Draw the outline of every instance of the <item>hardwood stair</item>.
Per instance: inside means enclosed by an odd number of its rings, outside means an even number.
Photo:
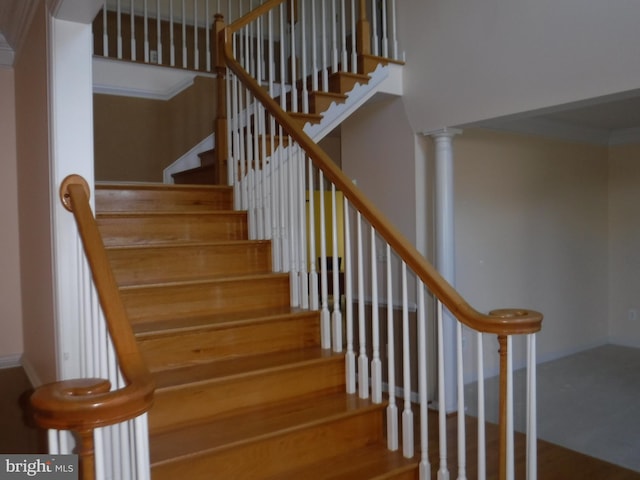
[[[184,186],[99,184],[96,188],[96,208],[99,225],[139,346],[157,384],[153,409],[149,412],[150,450],[153,480],[188,478],[193,480],[214,478],[233,479],[418,479],[417,461],[404,459],[399,452],[388,452],[384,436],[384,406],[345,393],[345,356],[320,348],[319,312],[290,308],[289,274],[272,273],[270,243],[247,240],[246,213],[230,211],[232,190],[218,186],[188,187]]]
[[[370,55],[360,55],[358,62],[358,71],[364,73],[354,73],[347,71],[330,72],[328,78],[329,92],[317,91],[312,90],[312,77],[310,76],[306,79],[307,87],[307,100],[309,108],[308,113],[290,111],[292,107],[292,98],[290,93],[286,95],[285,103],[290,115],[300,128],[304,128],[307,123],[316,124],[321,122],[324,113],[334,103],[342,103],[346,101],[348,93],[358,84],[365,84],[369,82],[369,76],[379,64],[399,63],[386,58]],[[216,164],[214,150],[210,150],[199,154],[202,165],[171,175],[176,184],[220,184],[226,182],[226,178],[221,178],[220,169]],[[298,111],[303,104],[303,88],[304,81],[300,80],[298,84]],[[281,142],[277,140],[267,139],[267,151],[270,151],[272,141],[276,146]],[[226,165],[222,168],[226,171]]]

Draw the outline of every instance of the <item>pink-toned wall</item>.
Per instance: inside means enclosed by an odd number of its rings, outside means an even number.
[[[18,226],[18,200],[17,177],[15,98],[14,90],[15,84],[13,68],[0,68],[0,128],[0,220],[2,224],[0,231],[0,298],[0,362],[5,358],[17,357],[22,354],[23,348],[21,293],[20,284],[20,256]]]
[[[47,67],[47,29],[48,15],[44,2],[40,2],[24,44],[15,64],[16,123],[20,250],[24,347],[24,361],[29,373],[39,381],[46,382],[56,379],[56,359],[52,265],[51,208],[49,149],[49,133]]]

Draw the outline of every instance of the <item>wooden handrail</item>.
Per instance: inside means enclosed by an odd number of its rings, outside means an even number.
[[[112,391],[109,380],[96,378],[65,380],[44,385],[36,389],[31,398],[31,406],[36,423],[42,428],[75,431],[80,437],[79,453],[82,479],[94,479],[93,432],[95,428],[113,425],[136,417],[146,412],[151,408],[155,386],[151,376],[140,353],[105,250],[103,242],[89,204],[89,189],[85,180],[77,175],[71,175],[64,180],[60,189],[61,198],[66,208],[73,212],[91,271],[98,296],[126,386],[121,389]]]
[[[277,120],[286,132],[296,141],[328,179],[332,181],[354,207],[361,212],[379,234],[398,254],[402,259],[456,318],[469,327],[480,332],[504,335],[535,333],[541,329],[542,315],[536,311],[520,309],[503,309],[491,314],[484,314],[471,307],[464,299],[393,225],[386,218],[336,165],[328,156],[296,123],[292,118],[258,83],[234,58],[232,48],[232,34],[273,6],[279,5],[285,0],[271,0],[222,30],[220,40],[224,46],[225,60],[228,67]]]

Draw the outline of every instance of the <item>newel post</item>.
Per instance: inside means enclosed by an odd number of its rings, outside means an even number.
[[[220,184],[227,184],[227,158],[228,154],[227,135],[226,84],[226,66],[224,48],[224,33],[225,26],[223,14],[217,13],[215,16],[213,32],[215,40],[214,47],[214,66],[216,74],[217,102],[217,113],[214,126],[215,138],[215,147],[216,177],[213,183]]]

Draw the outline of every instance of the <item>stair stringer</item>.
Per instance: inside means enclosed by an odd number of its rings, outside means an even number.
[[[342,103],[332,103],[328,110],[322,113],[322,119],[318,124],[307,123],[303,130],[316,143],[321,140],[364,104],[378,94],[388,94],[398,96],[402,96],[402,66],[394,64],[380,64],[369,76],[369,81],[365,84],[359,83],[350,91],[346,93],[347,97],[346,101]]]
[[[163,170],[163,183],[168,184],[173,184],[174,182],[172,174],[195,168],[200,166],[200,161],[199,154],[215,147],[215,134],[212,133],[195,145],[191,149],[176,160]]]

